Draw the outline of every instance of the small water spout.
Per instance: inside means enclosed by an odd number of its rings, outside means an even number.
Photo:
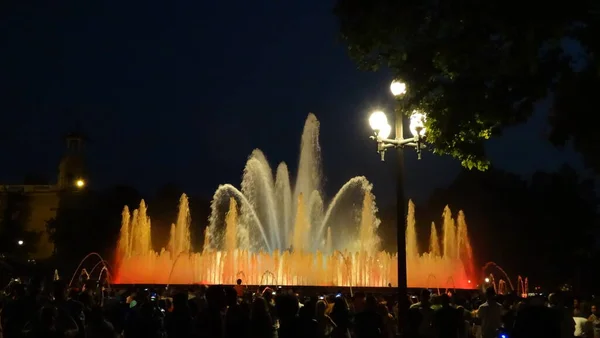
[[[89,258],[94,256],[100,259],[100,261],[104,263],[102,264],[108,265],[104,259],[97,253],[95,252],[91,252],[83,258],[80,262],[78,266],[75,270],[69,283],[69,287],[71,286],[79,269],[81,269],[84,262]],[[87,274],[89,280],[89,275],[85,269],[84,267],[81,272],[82,274],[85,270],[85,274]]]
[[[277,279],[275,275],[270,271],[269,270],[265,270],[261,276],[260,282],[258,286],[259,286],[259,290],[262,285],[273,285],[277,284]],[[273,283],[268,283],[269,281],[268,277],[271,277],[271,282],[275,282]],[[266,283],[263,283],[264,281],[265,276],[267,276],[267,278]]]
[[[511,291],[515,290],[510,278],[506,272],[499,265],[494,262],[489,261],[482,268],[482,272],[484,276],[486,272],[487,268],[493,267],[497,269],[503,276],[505,280],[509,283]],[[489,275],[493,277],[492,273]]]

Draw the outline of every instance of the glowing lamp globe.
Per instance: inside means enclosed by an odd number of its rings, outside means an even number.
[[[393,81],[390,86],[390,89],[392,93],[394,96],[398,96],[402,95],[406,93],[406,84],[403,82],[397,81]]]
[[[382,111],[376,111],[371,114],[369,119],[369,123],[372,129],[376,132],[377,136],[383,138],[388,138],[391,132],[391,126],[388,124],[387,117]]]
[[[370,115],[369,119],[369,123],[371,127],[374,131],[380,131],[383,126],[388,124],[387,117],[384,112],[380,111],[375,111]]]
[[[415,137],[421,137],[425,136],[426,131],[425,124],[426,120],[426,116],[423,112],[415,111],[411,114],[410,118],[410,122],[409,126],[411,134]]]
[[[78,179],[75,183],[75,185],[79,188],[83,188],[85,185],[85,181],[82,179]]]
[[[379,129],[377,136],[382,139],[388,139],[391,133],[391,126],[388,124],[385,125],[381,127],[383,128]]]
[[[20,247],[21,246],[24,244],[24,241],[22,240],[18,240],[17,243]]]

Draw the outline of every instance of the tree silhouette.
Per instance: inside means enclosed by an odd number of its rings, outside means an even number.
[[[47,229],[55,246],[55,259],[69,268],[76,264],[86,255],[91,252],[97,252],[107,260],[112,259],[121,224],[121,214],[123,207],[127,205],[132,208],[138,205],[141,198],[140,194],[133,188],[126,186],[116,186],[106,191],[98,192],[86,190],[70,192],[66,192],[62,195],[56,217],[47,223]]]
[[[57,215],[54,219],[48,221],[47,228],[51,239],[55,245],[55,259],[69,269],[74,269],[81,259],[90,252],[98,252],[105,260],[113,260],[121,223],[122,210],[125,205],[132,211],[138,207],[142,197],[137,190],[129,186],[119,185],[105,191],[91,191],[87,190],[66,192],[62,195]],[[179,199],[182,191],[175,185],[169,184],[160,189],[154,198],[147,200],[148,213],[152,221],[152,229],[153,247],[157,250],[167,245],[171,223],[176,222]],[[200,248],[201,241],[196,239],[205,225],[208,218],[208,209],[210,204],[204,200],[189,197],[193,223],[191,227],[192,240],[195,248]]]
[[[575,148],[582,153],[587,165],[600,173],[600,159],[597,155],[600,138],[589,118],[595,115],[596,94],[600,89],[599,62],[600,42],[597,38],[600,28],[598,4],[592,1],[574,1],[566,5],[535,0],[526,6],[516,0],[476,2],[365,0],[337,0],[335,10],[340,22],[341,36],[347,44],[349,54],[361,68],[371,70],[386,66],[394,76],[409,84],[408,95],[402,99],[406,113],[419,108],[428,113],[428,142],[432,143],[435,152],[455,156],[466,166],[485,169],[488,165],[483,146],[484,140],[510,126],[524,121],[531,116],[535,103],[551,94],[552,104],[551,123],[554,129],[548,136],[555,145],[563,145],[571,138]]]
[[[582,180],[572,168],[565,166],[559,171],[554,173],[536,172],[529,181],[494,168],[486,172],[477,172],[463,171],[448,188],[438,190],[432,195],[428,208],[432,219],[436,221],[440,219],[439,210],[448,203],[455,212],[461,209],[465,211],[472,243],[477,261],[480,266],[489,261],[494,261],[501,265],[515,278],[517,274],[528,276],[534,282],[554,286],[566,282],[569,276],[576,276],[569,282],[586,288],[583,272],[580,268],[589,262],[594,253],[592,232],[598,224],[598,202],[593,185],[588,181]]]

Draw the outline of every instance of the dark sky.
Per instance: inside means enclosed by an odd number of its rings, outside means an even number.
[[[393,203],[393,158],[382,164],[369,141],[368,112],[377,106],[392,111],[393,99],[389,93],[389,73],[360,73],[346,54],[344,46],[338,41],[336,21],[331,12],[332,2],[319,0],[287,1],[135,1],[63,1],[32,7],[21,1],[10,0],[0,6],[0,113],[0,147],[3,157],[0,179],[7,183],[19,183],[25,172],[45,173],[54,180],[63,145],[60,135],[80,125],[92,140],[87,149],[93,185],[102,188],[118,183],[131,184],[147,194],[168,181],[178,182],[188,192],[210,196],[220,182],[239,185],[245,159],[254,148],[262,148],[272,163],[286,161],[292,168],[296,168],[301,130],[308,112],[314,112],[321,121],[321,139],[328,195],[353,176],[365,175],[373,182],[381,206]],[[508,130],[503,137],[490,142],[490,155],[496,166],[526,175],[538,169],[553,170],[566,160],[581,169],[580,157],[570,151],[562,152],[553,148],[544,140],[545,116],[539,112],[528,124]],[[460,168],[456,161],[426,153],[420,162],[410,152],[407,156],[407,195],[422,201],[436,188],[450,183]]]

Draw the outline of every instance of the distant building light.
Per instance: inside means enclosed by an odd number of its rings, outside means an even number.
[[[86,183],[83,179],[80,179],[76,180],[75,184],[77,188],[81,188],[85,187]]]

